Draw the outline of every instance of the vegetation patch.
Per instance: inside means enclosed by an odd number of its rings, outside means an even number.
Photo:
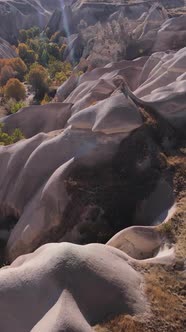
[[[0,123],[0,145],[8,145],[13,144],[19,141],[20,140],[24,139],[24,135],[22,133],[19,128],[17,128],[13,131],[12,135],[10,135],[3,131],[3,125],[4,124]]]

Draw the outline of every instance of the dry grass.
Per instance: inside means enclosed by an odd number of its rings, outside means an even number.
[[[184,292],[185,282],[184,277],[182,271],[176,271],[174,267],[174,269],[169,268],[165,268],[162,266],[153,266],[150,270],[145,276],[146,282],[146,293],[149,300],[151,304],[153,314],[155,318],[156,324],[158,326],[158,321],[160,321],[162,325],[166,326],[167,325],[172,326],[177,331],[182,331],[184,325],[185,313],[183,301],[184,301]]]
[[[100,326],[98,325],[93,329],[97,332],[126,332],[124,331],[131,332],[143,332],[144,330],[144,323],[140,322],[139,319],[133,317],[129,315],[125,315],[125,316],[122,315],[120,316],[106,324],[105,326]]]
[[[175,267],[164,267],[159,265],[155,266],[148,266],[147,264],[144,274],[146,284],[145,291],[147,299],[151,306],[151,314],[145,314],[139,317],[137,316],[133,317],[128,315],[122,315],[117,317],[111,321],[95,327],[96,332],[172,332],[182,332],[186,322],[185,317],[185,312],[184,299],[186,294],[185,279],[182,271],[178,271]]]
[[[174,170],[175,174],[174,175],[174,184],[175,192],[179,200],[180,199],[184,197],[185,197],[186,193],[186,155],[182,154],[181,155],[171,156],[167,159],[168,162],[170,167]]]

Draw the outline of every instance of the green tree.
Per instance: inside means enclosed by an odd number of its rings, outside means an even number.
[[[56,58],[57,59],[61,58],[60,57],[60,51],[58,45],[55,43],[49,43],[47,46],[47,50],[48,54]]]
[[[46,67],[48,65],[49,57],[49,56],[46,50],[44,49],[40,58],[40,62],[42,65]]]

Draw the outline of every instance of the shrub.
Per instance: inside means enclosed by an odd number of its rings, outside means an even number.
[[[72,67],[70,63],[66,62],[61,62],[62,66],[61,70],[56,72],[55,77],[55,79],[58,84],[62,84],[63,83],[71,76],[72,72]]]
[[[64,72],[59,72],[61,73],[56,73],[55,78],[56,83],[59,84],[63,84],[68,78]]]
[[[13,133],[10,137],[11,137],[13,143],[15,143],[19,141],[20,140],[25,138],[23,134],[19,128],[15,128],[14,132]]]
[[[172,229],[172,225],[170,221],[169,222],[165,222],[160,225],[161,226],[160,229],[161,229],[163,233],[171,233]]]
[[[50,77],[53,79],[55,77],[56,73],[60,73],[62,71],[63,67],[63,63],[60,61],[56,61],[54,57],[50,62],[49,65],[48,69],[49,71]]]
[[[27,103],[24,101],[23,100],[17,101],[16,100],[11,98],[11,99],[8,100],[5,106],[8,112],[12,114],[13,114],[17,112],[22,108],[27,106]]]
[[[34,64],[31,68],[29,73],[28,76],[28,81],[31,85],[33,89],[35,92],[37,98],[42,99],[47,91],[48,91],[49,84],[48,81],[48,73],[46,69],[42,66],[38,64]]]
[[[48,96],[50,95],[46,94],[45,95],[42,101],[41,100],[41,105],[44,105],[49,103],[50,101],[51,103],[52,98]]]
[[[49,63],[49,71],[50,77],[56,81],[57,83],[61,84],[67,80],[70,76],[72,73],[72,67],[70,63],[69,62],[53,61]]]
[[[21,101],[20,100],[25,98],[26,92],[26,90],[23,84],[18,79],[12,78],[7,83],[4,90],[5,96],[9,98],[13,98],[17,101]]]
[[[15,143],[20,140],[24,138],[24,136],[20,130],[21,129],[16,128],[12,134],[13,135],[9,135],[3,131],[3,125],[4,124],[0,123],[0,145],[9,145]]]

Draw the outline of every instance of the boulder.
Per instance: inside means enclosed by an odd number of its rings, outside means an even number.
[[[163,242],[161,235],[155,227],[136,226],[132,226],[125,229],[119,232],[110,239],[107,243],[107,245],[112,246],[119,249],[130,256],[136,259],[142,260],[144,259],[151,258],[156,255]]]

